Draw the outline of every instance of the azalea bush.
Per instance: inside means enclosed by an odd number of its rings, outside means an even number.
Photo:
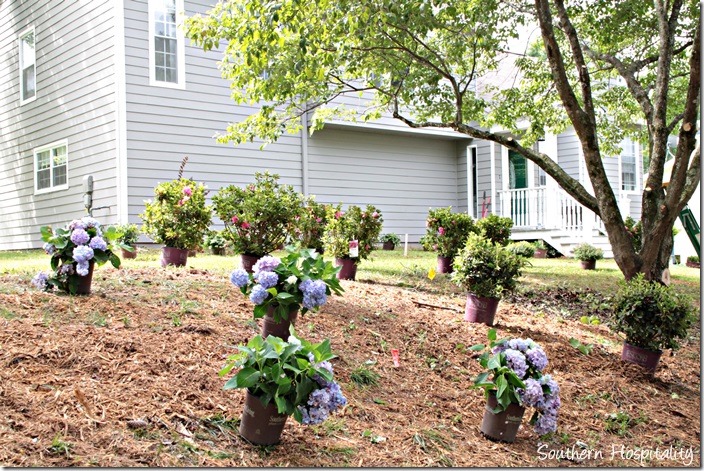
[[[292,186],[279,184],[279,175],[267,172],[255,174],[255,182],[244,187],[232,185],[220,189],[212,199],[215,213],[225,224],[224,236],[230,241],[234,251],[237,253],[255,256],[261,256],[271,253],[284,245],[288,235],[295,232],[296,218],[300,218],[302,197]]]
[[[558,383],[548,374],[543,373],[549,361],[542,347],[531,339],[516,338],[496,340],[496,329],[490,329],[488,333],[489,345],[482,344],[471,347],[472,351],[483,351],[478,360],[484,371],[475,378],[473,388],[483,388],[486,397],[495,393],[498,406],[496,412],[504,411],[512,403],[536,410],[529,421],[538,435],[556,431],[558,414],[561,403]]]
[[[322,256],[313,249],[296,249],[290,245],[287,249],[287,255],[281,258],[266,256],[257,261],[251,274],[240,268],[231,272],[230,281],[255,304],[254,311],[254,318],[264,317],[269,307],[275,308],[273,316],[276,323],[287,318],[290,312],[301,309],[301,314],[305,314],[308,310],[316,310],[327,302],[327,297],[333,293],[339,295],[344,291],[336,277],[340,267],[335,267],[329,262],[324,261]]]
[[[331,205],[317,203],[314,196],[305,198],[301,212],[298,216],[294,230],[295,237],[303,248],[313,248],[321,254],[324,250],[323,236],[327,222],[327,208]]]
[[[224,377],[237,367],[237,372],[224,386],[225,390],[238,388],[247,389],[249,393],[259,398],[264,406],[273,401],[279,414],[292,415],[299,423],[310,425],[321,423],[337,410],[346,405],[347,401],[340,388],[333,378],[333,367],[330,361],[335,358],[328,339],[315,344],[295,336],[293,330],[287,341],[271,335],[264,339],[259,335],[252,338],[247,344],[238,347],[239,353],[228,358],[228,362],[219,374]]]
[[[587,243],[583,243],[574,248],[573,253],[574,257],[582,261],[595,261],[603,258],[604,255],[603,250]]]
[[[116,225],[115,227],[117,234],[116,242],[121,243],[125,245],[133,247],[138,240],[140,232],[136,224],[126,224]]]
[[[82,278],[89,275],[91,262],[101,265],[109,261],[115,268],[119,268],[121,263],[119,258],[113,251],[114,247],[130,248],[126,245],[117,242],[119,233],[115,227],[111,226],[102,229],[100,223],[96,219],[87,216],[73,221],[64,228],[53,229],[48,226],[41,227],[41,235],[44,242],[43,248],[51,257],[51,273],[41,272],[34,277],[32,282],[38,289],[49,291],[54,288],[75,295]]]
[[[380,234],[383,222],[382,214],[377,208],[368,204],[364,210],[358,206],[354,205],[349,206],[346,211],[343,211],[340,204],[327,207],[327,223],[324,235],[324,243],[325,253],[336,258],[343,258],[350,257],[350,241],[358,241],[358,259],[363,260],[369,257],[375,246]]]
[[[157,243],[170,247],[181,249],[192,249],[200,245],[211,224],[211,208],[206,203],[207,187],[188,178],[180,178],[169,182],[159,183],[154,190],[154,199],[145,202],[145,211],[139,216],[144,222],[142,231],[150,237]]]
[[[478,220],[476,223],[476,230],[478,234],[495,243],[505,246],[509,243],[509,240],[513,223],[512,219],[508,217],[503,217],[493,214],[491,214],[486,217]]]
[[[477,231],[473,218],[466,213],[462,213],[452,212],[452,207],[443,208],[430,209],[426,220],[426,234],[422,237],[421,242],[424,248],[429,251],[436,251],[440,256],[447,257],[454,257],[457,253],[464,245],[469,234]]]
[[[400,244],[401,243],[401,239],[400,238],[397,234],[393,233],[388,233],[381,235],[379,238],[379,242],[383,244],[386,243],[390,243],[394,245],[395,246]]]

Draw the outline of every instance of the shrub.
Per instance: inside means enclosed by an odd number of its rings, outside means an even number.
[[[693,255],[692,256],[688,256],[686,261],[692,263],[700,263],[700,259],[699,256]]]
[[[395,244],[393,245],[398,245],[402,242],[400,238],[397,234],[393,233],[386,233],[388,234],[384,234],[379,237],[379,243],[385,243],[389,242]]]
[[[222,232],[218,231],[211,231],[206,235],[204,243],[207,247],[211,249],[224,249],[227,245],[227,241]]]
[[[525,259],[512,253],[504,247],[476,234],[470,234],[464,247],[454,259],[454,271],[451,276],[453,282],[479,297],[500,298],[504,292],[513,290],[516,285],[516,281],[526,263]]]
[[[365,211],[354,205],[349,206],[347,211],[342,212],[340,204],[327,207],[327,223],[323,239],[326,254],[334,257],[341,258],[349,257],[350,241],[358,240],[359,256],[360,260],[366,259],[374,249],[374,245],[378,238],[382,227],[383,219],[380,211],[372,205],[367,205]]]
[[[426,220],[426,233],[421,240],[424,248],[429,251],[437,251],[440,256],[447,257],[454,257],[463,246],[467,240],[467,236],[471,233],[476,232],[474,221],[472,217],[465,213],[452,213],[452,207],[443,208],[430,209]]]
[[[135,245],[139,237],[139,231],[138,227],[134,224],[123,224],[119,225],[114,225],[117,233],[116,242],[131,246]]]
[[[331,205],[317,203],[314,196],[310,196],[305,199],[294,231],[297,239],[303,248],[313,248],[322,253],[324,248],[323,237],[327,221],[327,208]]]
[[[190,179],[180,178],[173,181],[158,184],[154,190],[155,197],[154,201],[146,201],[145,210],[140,216],[144,222],[142,231],[149,236],[156,242],[166,246],[182,249],[191,249],[200,245],[211,223],[211,208],[206,205],[206,198],[207,190],[205,186]]]
[[[526,258],[530,258],[534,256],[535,252],[535,245],[529,242],[525,241],[519,241],[521,242],[512,243],[506,246],[507,250],[509,250],[512,254],[520,256]]]
[[[513,222],[511,218],[497,216],[499,215],[491,214],[486,217],[478,220],[476,224],[478,232],[481,235],[495,243],[505,246],[508,244]]]
[[[599,248],[593,246],[587,243],[582,243],[573,250],[573,256],[581,261],[593,261],[598,260],[603,258],[603,250]]]
[[[212,198],[215,212],[225,225],[224,236],[231,241],[234,252],[261,257],[283,246],[289,233],[294,233],[296,225],[296,218],[301,212],[301,195],[295,191],[291,185],[282,185],[278,183],[279,175],[267,172],[261,173],[255,173],[255,182],[243,188],[233,185],[221,188],[216,195]]]
[[[622,281],[614,301],[614,314],[609,326],[614,330],[624,334],[629,344],[652,351],[658,351],[668,348],[675,350],[680,347],[677,339],[683,339],[687,337],[687,332],[694,320],[693,310],[686,297],[675,292],[673,288],[661,284],[657,282],[647,280],[640,274],[629,281]]]

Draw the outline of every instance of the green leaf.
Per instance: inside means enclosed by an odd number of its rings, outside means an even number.
[[[487,336],[490,341],[492,341],[496,340],[497,337],[497,333],[496,329],[489,329]]]
[[[249,367],[244,368],[237,373],[234,378],[236,382],[237,388],[250,388],[257,384],[261,375],[261,373],[253,368]]]
[[[570,345],[575,348],[577,348],[582,344],[575,338],[571,337],[568,342],[569,342]]]
[[[274,399],[277,407],[277,411],[282,414],[287,414],[287,402],[285,398],[276,395]]]
[[[481,351],[485,349],[487,347],[483,344],[477,344],[472,346],[468,349],[471,351]]]
[[[500,354],[501,353],[497,353],[490,356],[488,360],[486,368],[490,370],[494,370],[499,368],[501,367]]]
[[[114,268],[120,268],[121,264],[121,262],[119,258],[116,254],[112,253],[111,254],[109,258],[109,259],[111,263]]]
[[[508,383],[506,379],[502,374],[495,379],[495,383],[497,387],[497,397],[500,397],[506,395],[507,390],[508,386]]]

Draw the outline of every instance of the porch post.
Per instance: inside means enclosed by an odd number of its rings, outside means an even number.
[[[544,218],[544,224],[546,228],[553,229],[562,227],[560,202],[559,191],[559,187],[556,182],[551,176],[546,174],[545,203],[543,207],[545,211]],[[546,155],[554,161],[558,163],[558,156],[557,135],[549,133],[545,135],[544,141],[538,143],[539,145],[538,151]]]

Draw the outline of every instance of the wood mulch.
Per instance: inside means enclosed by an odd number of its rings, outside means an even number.
[[[620,359],[620,340],[603,325],[591,325],[533,312],[517,304],[500,303],[496,327],[500,336],[528,336],[541,344],[549,356],[548,370],[560,383],[562,404],[556,434],[541,441],[525,418],[514,444],[496,443],[483,438],[479,430],[485,402],[481,392],[469,388],[480,369],[470,345],[485,342],[488,327],[462,321],[464,299],[365,282],[343,282],[345,296],[335,297],[317,313],[308,313],[297,321],[298,334],[314,342],[329,337],[338,358],[333,361],[336,376],[350,404],[321,426],[303,426],[289,418],[279,447],[257,447],[246,442],[236,433],[245,393],[221,389],[227,378],[217,376],[227,356],[261,329],[252,318],[252,304],[222,276],[195,269],[101,269],[96,273],[91,297],[75,297],[37,292],[29,283],[28,276],[0,275],[0,380],[0,466],[142,466],[165,467],[200,466],[234,467],[285,466],[451,466],[474,467],[523,466],[700,466],[700,357],[698,329],[680,351],[665,354],[654,378]],[[351,381],[351,373],[361,365],[381,375],[378,386],[360,386]],[[571,337],[595,346],[588,357],[567,344]],[[390,349],[400,350],[400,367],[393,367]]]

